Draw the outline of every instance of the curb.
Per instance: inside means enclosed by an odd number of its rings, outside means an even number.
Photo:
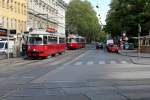
[[[137,56],[126,54],[124,54],[120,52],[117,53],[124,56],[135,57],[139,57]],[[150,58],[150,57],[139,56],[142,58]]]
[[[130,59],[133,64],[144,65],[150,65],[150,62],[149,64],[147,63],[142,63],[137,61],[133,58],[130,58]]]

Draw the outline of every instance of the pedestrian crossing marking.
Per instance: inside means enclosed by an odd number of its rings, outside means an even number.
[[[110,64],[116,64],[116,61],[110,61]]]
[[[76,62],[75,65],[81,65],[83,63],[81,62]]]
[[[88,60],[87,65],[91,65],[94,64],[93,61],[89,61]]]
[[[74,65],[83,65],[83,64],[87,65],[100,64],[98,65],[109,64],[129,64],[129,62],[127,61],[114,61],[116,60],[104,61],[102,60],[98,62],[90,61],[84,63],[81,61],[75,62]]]
[[[121,64],[128,64],[128,62],[126,61],[121,61]]]
[[[105,64],[105,62],[103,61],[99,61],[99,64]]]

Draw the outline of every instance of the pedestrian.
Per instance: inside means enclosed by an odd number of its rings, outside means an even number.
[[[21,42],[22,48],[22,56],[25,56],[26,50],[26,48],[25,39],[23,35]]]

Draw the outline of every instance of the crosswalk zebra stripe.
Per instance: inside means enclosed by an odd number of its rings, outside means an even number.
[[[99,61],[99,64],[105,64],[105,62],[103,61]]]
[[[93,61],[89,61],[88,60],[87,65],[91,65],[94,64]]]
[[[110,64],[116,64],[116,62],[114,61],[110,61]]]
[[[73,65],[81,65],[83,63],[81,62],[77,62]]]
[[[121,61],[121,64],[128,64],[128,62],[126,61]]]
[[[98,63],[93,61],[89,61],[85,63],[81,62],[83,61],[78,61],[73,64],[76,65],[80,65],[84,64],[87,65],[100,64],[100,65],[103,64],[129,64],[129,62],[127,61],[113,61],[115,60],[107,61],[102,61],[104,60],[98,62]]]

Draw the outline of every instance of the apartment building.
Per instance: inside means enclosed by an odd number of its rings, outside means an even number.
[[[66,6],[64,2],[61,0],[29,0],[28,3],[28,7],[27,14],[28,12],[27,30],[28,30],[32,28],[34,29],[35,28],[44,28],[48,27],[56,29],[58,31],[65,33],[65,6]],[[60,28],[64,27],[63,28],[63,29]]]
[[[17,33],[21,33],[25,31],[26,31],[27,15],[27,0],[0,0],[0,29],[13,30]]]

